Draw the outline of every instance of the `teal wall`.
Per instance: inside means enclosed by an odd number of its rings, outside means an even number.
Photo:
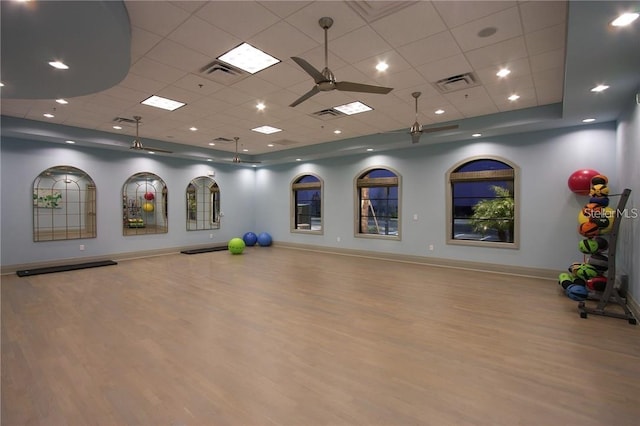
[[[636,110],[623,128],[630,135],[621,141],[614,122],[436,145],[421,144],[402,149],[257,168],[199,162],[159,156],[153,157],[133,153],[6,138],[2,138],[1,155],[2,267],[83,257],[105,256],[225,242],[248,231],[272,233],[274,241],[351,249],[528,267],[564,270],[570,263],[582,259],[576,244],[581,238],[576,231],[578,211],[587,200],[570,192],[567,187],[567,177],[579,168],[593,168],[609,176],[613,191],[637,181],[638,147],[638,114]],[[520,169],[521,208],[520,213],[520,248],[516,250],[446,245],[445,173],[450,167],[464,159],[479,155],[499,156],[516,164]],[[94,239],[33,243],[31,192],[33,180],[42,170],[57,165],[70,165],[86,171],[97,184],[98,238]],[[354,178],[363,170],[372,166],[390,167],[402,175],[402,241],[358,238],[354,236]],[[130,175],[142,171],[153,172],[165,181],[169,190],[169,234],[122,236],[120,196],[123,184]],[[307,172],[315,173],[324,180],[324,235],[290,233],[289,187],[295,176]],[[187,232],[185,228],[186,212],[184,192],[190,179],[207,174],[212,170],[221,189],[223,216],[220,230]],[[617,174],[621,163],[634,173],[622,177]],[[629,151],[630,158],[615,153],[622,149]],[[630,253],[639,246],[637,241],[627,243],[631,248]],[[79,251],[79,244],[85,244],[85,251]],[[638,267],[627,261],[629,269]],[[637,223],[633,232],[638,233]]]

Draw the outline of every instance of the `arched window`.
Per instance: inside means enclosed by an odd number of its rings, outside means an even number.
[[[356,236],[371,236],[400,239],[400,176],[393,171],[385,168],[371,168],[360,174],[356,181],[356,196],[357,204]]]
[[[220,190],[218,185],[212,178],[205,176],[201,176],[191,180],[186,189],[186,196],[187,218],[186,227],[187,231],[220,229]]]
[[[80,169],[70,166],[56,166],[43,171],[33,182],[33,237],[36,242],[43,241],[93,238],[97,237],[96,222],[96,187],[92,178]]]
[[[517,168],[503,159],[489,158],[473,158],[453,167],[448,173],[448,203],[449,207],[448,230],[448,243],[476,245],[508,246],[512,248],[517,248],[518,227],[516,210],[517,206]]]
[[[323,181],[318,177],[311,174],[304,174],[294,179],[291,188],[291,231],[297,231],[317,233],[322,233],[323,229],[322,211],[323,189]]]

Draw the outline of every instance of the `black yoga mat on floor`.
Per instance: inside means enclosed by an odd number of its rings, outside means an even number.
[[[206,252],[223,251],[228,249],[228,247],[226,246],[218,246],[214,247],[211,247],[195,249],[181,251],[182,254],[187,254],[189,255],[193,254],[208,253]]]
[[[83,269],[106,266],[117,265],[117,262],[110,260],[104,261],[99,261],[74,264],[58,266],[38,268],[26,270],[22,270],[16,271],[16,274],[21,277],[43,274],[76,270]]]

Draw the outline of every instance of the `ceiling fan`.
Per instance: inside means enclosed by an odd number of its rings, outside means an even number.
[[[147,147],[143,146],[143,145],[139,137],[139,127],[141,116],[133,116],[136,124],[136,136],[132,143],[130,149],[133,150],[152,152],[172,153],[172,151],[162,149],[158,148]]]
[[[418,143],[421,135],[424,133],[430,133],[442,131],[456,129],[460,126],[456,125],[450,125],[437,127],[423,128],[418,122],[418,99],[422,92],[414,92],[410,95],[415,98],[415,118],[416,120],[409,130],[413,144]]]
[[[238,145],[239,137],[235,136],[237,137],[234,137],[235,143],[235,153],[232,159],[232,162],[237,164],[240,163],[255,164],[259,164],[262,162],[258,161],[250,161],[242,160],[239,155],[238,152]]]
[[[324,29],[324,46],[325,68],[320,72],[305,60],[298,57],[291,57],[302,69],[314,79],[315,84],[312,89],[292,103],[289,107],[294,107],[318,93],[322,91],[329,91],[333,90],[370,93],[379,94],[386,94],[394,89],[391,88],[344,81],[338,82],[332,72],[328,67],[328,30],[333,24],[333,19],[329,17],[323,17],[319,19],[319,26]]]

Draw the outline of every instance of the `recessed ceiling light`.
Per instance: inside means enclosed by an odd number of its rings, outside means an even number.
[[[192,126],[192,127],[189,128],[190,131],[195,131],[199,130],[197,128]]]
[[[350,103],[334,107],[334,109],[347,115],[351,115],[369,111],[374,109],[358,101]]]
[[[256,73],[275,64],[280,62],[280,60],[254,47],[247,43],[242,43],[242,44],[217,58],[218,59],[252,74]]]
[[[252,167],[255,168],[258,166],[256,164],[252,164]]]
[[[49,62],[49,65],[57,69],[60,69],[65,70],[70,68],[67,65],[60,61],[53,61]]]
[[[61,99],[56,99],[56,102],[60,104],[68,104],[68,100],[67,102],[65,99],[59,98]]]
[[[479,137],[483,135],[480,133],[475,133],[471,135],[473,136],[471,137]]]
[[[514,94],[510,96],[509,95],[508,100],[513,101],[519,100],[520,96],[516,94]]]
[[[582,122],[587,123],[595,121],[595,118],[585,118],[587,119],[583,119]]]
[[[271,143],[266,145],[268,146],[266,147],[272,147],[275,145]]]
[[[607,85],[603,85],[601,84],[596,86],[591,89],[591,92],[601,92],[608,89],[610,87]]]
[[[209,158],[210,159],[205,160],[209,162],[213,161],[213,160]]]
[[[66,140],[65,143],[70,144],[75,144],[76,142],[72,140]]]
[[[245,148],[243,148],[242,151],[244,152],[248,152],[249,150]]]
[[[501,68],[496,74],[497,76],[501,78],[505,77],[511,73],[511,71],[510,70],[506,68]]]
[[[624,13],[617,18],[613,21],[611,23],[612,26],[618,27],[630,25],[633,22],[640,16],[638,13]]]
[[[170,111],[173,111],[187,104],[184,103],[154,95],[141,102],[142,104],[159,108]]]
[[[444,114],[446,112],[442,109],[439,109],[434,112],[434,113],[438,115]]]
[[[386,62],[380,61],[376,66],[376,70],[381,71],[379,72],[386,71],[389,67],[389,66]]]
[[[296,158],[296,161],[302,161],[302,159],[300,158]]]
[[[341,134],[342,132],[341,130],[337,129],[335,131],[334,129],[334,134]]]
[[[44,113],[43,116],[49,118],[53,118],[56,117],[52,114],[48,113]]]
[[[120,130],[122,129],[122,127],[118,125],[114,125],[113,128],[113,129]]]
[[[262,126],[251,129],[253,131],[265,134],[270,134],[282,131],[282,129],[277,128],[265,125],[266,126]]]
[[[1,81],[0,83],[0,87],[4,87],[4,85]]]
[[[367,148],[366,151],[368,152],[372,152],[373,150],[373,148]]]
[[[210,146],[214,146],[217,145],[213,142],[209,142],[208,145]]]
[[[155,154],[155,151],[146,151],[150,154]]]
[[[257,109],[261,111],[265,109],[265,104],[261,102],[259,102],[256,106]]]

